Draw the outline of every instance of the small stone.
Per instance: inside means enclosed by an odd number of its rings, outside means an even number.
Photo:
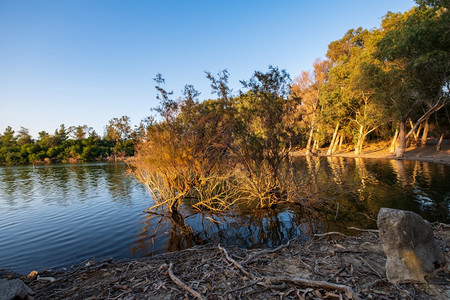
[[[14,279],[10,280],[4,279],[0,279],[0,300],[22,299],[31,298],[32,300],[33,291],[23,282],[19,279]]]
[[[37,271],[33,271],[29,273],[27,277],[27,279],[33,279],[37,277],[39,273]]]
[[[388,280],[394,283],[405,280],[415,280],[425,282],[425,275],[429,274],[443,265],[444,261],[443,253],[434,238],[432,228],[429,222],[425,220],[414,212],[385,208],[381,208],[378,214],[377,223],[379,229],[380,239],[385,253],[387,257],[386,266],[386,273]]]

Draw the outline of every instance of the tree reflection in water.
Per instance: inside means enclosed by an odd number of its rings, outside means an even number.
[[[220,243],[245,248],[275,247],[297,237],[304,239],[312,234],[327,231],[338,231],[350,234],[356,234],[347,227],[376,228],[376,216],[380,207],[390,207],[415,211],[431,221],[437,220],[448,221],[449,217],[448,212],[450,200],[450,192],[446,187],[450,179],[445,166],[413,161],[348,159],[336,157],[321,158],[315,157],[295,160],[295,168],[296,177],[303,182],[304,189],[298,191],[298,204],[279,206],[275,209],[253,209],[241,206],[225,213],[200,212],[194,211],[184,204],[179,214],[170,216],[148,215],[148,219],[142,229],[132,250],[133,254],[142,253],[146,255],[168,251],[175,251],[206,243]]]
[[[184,206],[183,211],[189,215],[184,218],[178,213],[174,215],[149,214],[145,223],[138,235],[137,240],[131,248],[132,255],[150,255],[165,252],[177,251],[191,247],[195,245],[212,244],[218,243],[245,248],[275,247],[293,238],[306,239],[310,234],[321,231],[321,225],[316,216],[309,213],[305,214],[301,213],[298,207],[295,211],[287,208],[248,210],[236,210],[225,213],[192,212]]]
[[[294,179],[302,183],[302,189],[296,190],[296,203],[280,205],[274,209],[255,209],[239,205],[232,210],[221,214],[195,211],[186,203],[180,211],[180,215],[164,216],[147,214],[141,212],[152,204],[144,186],[125,174],[126,164],[63,165],[37,166],[34,171],[31,166],[0,168],[0,210],[3,214],[0,222],[5,242],[14,239],[5,234],[14,224],[23,224],[23,234],[14,233],[18,238],[31,232],[26,224],[30,218],[34,218],[33,224],[40,223],[42,228],[37,227],[32,230],[36,234],[26,238],[23,244],[28,246],[30,239],[39,240],[47,234],[46,228],[66,228],[64,235],[71,233],[77,243],[85,243],[85,236],[96,236],[93,228],[104,230],[110,242],[105,249],[113,248],[122,243],[129,246],[122,250],[127,254],[130,249],[134,257],[184,249],[196,245],[208,243],[219,243],[246,248],[275,247],[294,237],[306,238],[312,234],[328,231],[339,231],[349,234],[356,234],[346,227],[376,228],[375,218],[380,207],[389,207],[415,211],[430,221],[450,222],[449,212],[450,202],[450,167],[446,165],[412,161],[368,160],[360,159],[307,157],[295,159]],[[96,243],[95,239],[86,242],[88,250]],[[77,241],[76,236],[81,232],[82,236]],[[17,240],[12,247],[17,248]]]

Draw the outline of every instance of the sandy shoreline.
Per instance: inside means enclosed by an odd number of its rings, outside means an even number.
[[[395,158],[389,151],[386,147],[379,149],[377,145],[369,146],[368,148],[364,149],[362,154],[356,157],[353,151],[337,151],[331,156],[338,157],[359,158],[382,159],[388,159],[411,160],[427,162],[436,163],[450,164],[450,144],[447,140],[446,143],[443,143],[440,151],[436,151],[436,145],[431,145],[420,148],[415,147],[411,147],[406,150],[403,158]],[[293,153],[294,156],[305,156],[305,150],[301,150]],[[319,156],[326,156],[327,149],[320,149],[318,155]]]

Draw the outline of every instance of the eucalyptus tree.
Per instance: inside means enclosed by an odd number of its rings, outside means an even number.
[[[325,60],[316,59],[315,63],[313,65],[313,71],[302,71],[300,76],[296,78],[291,88],[293,95],[299,98],[301,102],[298,108],[302,115],[302,125],[307,127],[309,132],[306,147],[306,155],[311,154],[312,142],[314,133],[320,125],[320,114],[321,108],[320,103],[320,99],[326,80],[329,62]]]
[[[367,63],[373,60],[372,55],[375,43],[378,37],[378,31],[370,31],[359,28],[350,30],[346,33],[342,39],[330,43],[327,56],[331,64],[328,74],[327,81],[322,99],[324,116],[328,122],[337,124],[336,125],[328,154],[332,154],[330,150],[334,147],[339,126],[345,126],[353,132],[355,143],[355,154],[360,155],[366,137],[383,123],[383,113],[374,96],[374,91],[366,81],[371,79],[364,76],[364,69]]]
[[[380,61],[379,67],[375,69],[373,74],[377,76],[377,92],[384,95],[399,124],[399,132],[395,156],[399,157],[403,156],[406,146],[406,141],[422,122],[426,121],[431,115],[448,105],[450,85],[449,81],[450,69],[450,22],[449,1],[443,0],[435,0],[431,1],[417,1],[418,6],[405,13],[388,13],[382,23],[382,29],[385,33],[384,37],[378,42],[378,49],[377,56]],[[406,131],[407,120],[419,112],[422,107],[426,108],[415,121],[410,131]]]

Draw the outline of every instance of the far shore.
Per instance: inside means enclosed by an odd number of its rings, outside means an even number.
[[[356,157],[375,159],[391,159],[410,160],[437,163],[450,164],[450,140],[446,140],[442,143],[440,151],[436,151],[436,145],[434,144],[428,145],[424,147],[411,147],[407,148],[403,157],[401,158],[396,158],[389,150],[389,146],[377,144],[370,145],[361,152],[363,153],[358,156],[355,155],[353,150],[350,151],[346,149],[339,151],[337,151],[331,155],[327,155],[327,148],[323,148],[313,155],[324,156],[356,158]],[[294,156],[305,156],[307,151],[303,149],[293,153]]]

